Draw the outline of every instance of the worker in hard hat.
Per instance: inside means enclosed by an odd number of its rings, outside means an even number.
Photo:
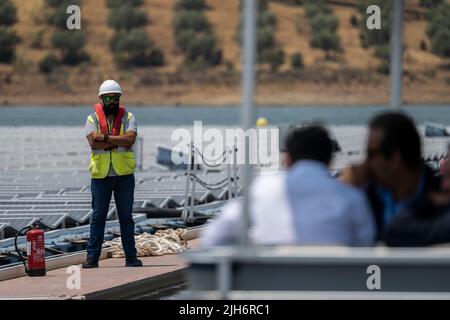
[[[91,148],[90,164],[92,203],[93,210],[90,228],[90,236],[87,251],[87,258],[82,268],[97,268],[103,242],[105,225],[110,206],[110,202],[113,192],[120,225],[121,239],[126,259],[126,266],[139,267],[143,264],[137,257],[134,235],[135,225],[132,217],[135,182],[134,174],[135,166],[135,156],[133,148],[137,134],[137,126],[135,116],[119,103],[123,92],[120,86],[115,80],[106,80],[100,87],[98,95],[101,101],[94,106],[95,112],[88,116],[86,123],[86,135]]]

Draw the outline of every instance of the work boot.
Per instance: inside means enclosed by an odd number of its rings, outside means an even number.
[[[87,258],[85,262],[82,264],[82,268],[85,269],[94,268],[98,268],[98,260],[91,258]]]
[[[142,267],[143,265],[142,261],[138,259],[135,257],[129,257],[131,258],[126,258],[126,267]]]

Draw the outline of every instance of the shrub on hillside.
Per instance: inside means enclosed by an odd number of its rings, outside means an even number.
[[[45,74],[50,74],[54,72],[60,65],[60,62],[56,56],[52,54],[47,54],[39,63],[39,71]]]
[[[420,49],[424,51],[426,51],[428,48],[427,44],[425,40],[421,40],[420,43]]]
[[[436,8],[428,10],[427,17],[429,21],[429,25],[427,29],[427,34],[430,40],[431,44],[431,50],[433,53],[446,58],[450,57],[450,18],[449,20],[450,12],[450,3],[444,2]]]
[[[283,63],[284,63],[285,59],[285,55],[284,51],[280,48],[273,48],[275,49],[268,50],[262,53],[262,60],[270,65],[270,68],[271,72],[276,72]]]
[[[377,72],[384,75],[389,75],[390,73],[390,63],[385,61],[382,61],[381,63],[376,69]]]
[[[339,24],[339,22],[336,16],[327,14],[319,14],[314,17],[310,20],[311,29],[315,31],[323,30],[325,29],[331,32],[335,32],[338,28]]]
[[[428,8],[433,8],[438,6],[442,4],[445,0],[420,0],[419,3],[420,6]]]
[[[132,30],[128,32],[124,31],[116,33],[111,39],[110,45],[113,52],[118,63],[123,66],[161,66],[164,62],[164,56],[161,50],[155,48],[151,40],[145,32],[141,30]]]
[[[446,58],[450,58],[450,29],[440,29],[434,36],[431,40],[431,51],[435,54]]]
[[[175,7],[176,10],[202,10],[206,9],[206,5],[205,0],[177,0]]]
[[[291,55],[291,67],[296,70],[299,70],[304,68],[303,56],[298,52],[297,52]]]
[[[65,5],[60,6],[56,8],[52,11],[47,13],[49,14],[46,17],[46,22],[50,25],[54,26],[62,30],[67,30],[67,20],[69,16],[67,12],[67,7],[72,4],[72,0],[68,0],[70,1]]]
[[[306,15],[309,19],[313,18],[317,15],[321,14],[324,15],[328,15],[332,14],[332,12],[330,8],[323,0],[311,0],[306,3],[305,3],[304,7]]]
[[[188,49],[191,43],[195,41],[196,37],[196,32],[191,29],[187,29],[189,30],[182,31],[176,35],[176,43],[177,47],[181,49],[181,51],[186,52]]]
[[[185,49],[186,59],[187,63],[199,62],[214,66],[220,64],[222,61],[222,51],[216,48],[216,39],[213,34],[207,33],[196,33],[194,37],[190,41]]]
[[[387,75],[390,71],[390,46],[388,42],[387,44],[381,45],[376,46],[374,52],[375,57],[376,57],[381,60],[380,64],[377,68],[377,72]]]
[[[17,14],[15,5],[9,0],[2,0],[0,3],[0,25],[6,26],[10,26],[16,23],[17,21]]]
[[[53,46],[61,51],[62,59],[62,63],[69,65],[76,65],[80,63],[89,59],[88,55],[83,51],[86,41],[85,36],[82,32],[78,31],[77,32],[71,31],[57,31],[52,38],[52,42]]]
[[[11,62],[14,57],[16,44],[17,45],[19,43],[20,39],[13,30],[11,30],[4,26],[0,26],[0,62],[4,62],[7,63]]]
[[[111,9],[120,7],[126,5],[132,6],[135,7],[140,6],[143,4],[143,0],[106,0],[106,3],[107,7]]]
[[[336,33],[325,29],[320,29],[322,30],[313,31],[311,35],[310,42],[311,47],[321,49],[325,52],[326,58],[330,58],[330,51],[338,51],[340,48],[340,40]]]
[[[386,45],[381,45],[376,47],[374,53],[375,57],[385,61],[389,61],[390,59],[390,45],[388,44],[384,44]]]
[[[275,27],[277,24],[277,19],[276,15],[273,12],[267,11],[263,12],[261,12],[258,16],[258,27],[263,27],[268,26]]]
[[[450,29],[450,21],[449,17],[450,11],[450,4],[445,3],[434,9],[428,10],[427,14],[427,18],[429,21],[429,25],[427,29],[427,34],[431,40],[437,32],[442,29]]]
[[[261,52],[267,49],[268,49],[272,48],[275,44],[275,40],[274,35],[275,37],[275,32],[273,28],[269,26],[263,28],[259,28],[257,31],[257,48],[258,52]]]
[[[72,5],[79,5],[81,4],[81,0],[47,0],[45,1],[47,6],[55,8],[61,7],[63,6],[67,8],[67,6]]]
[[[109,17],[107,22],[109,26],[117,30],[130,30],[134,28],[138,28],[144,26],[148,24],[148,19],[146,13],[130,6],[127,5],[116,8],[114,11]]]
[[[31,34],[31,47],[37,49],[42,48],[43,41],[44,39],[44,35],[45,31],[43,30],[39,30],[34,32]]]
[[[352,27],[357,27],[359,25],[359,21],[357,17],[354,15],[352,15],[350,19],[350,23]]]
[[[191,29],[197,32],[208,32],[211,28],[206,16],[202,12],[193,10],[182,10],[177,13],[173,21],[173,26],[175,30],[175,34],[179,33],[186,30]]]

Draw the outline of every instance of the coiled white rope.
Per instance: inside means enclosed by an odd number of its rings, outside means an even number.
[[[158,230],[154,235],[145,233],[135,236],[136,248],[138,257],[159,256],[170,254],[177,254],[189,248],[188,243],[181,238],[186,234],[186,230],[180,228],[175,230],[171,229],[163,230]],[[125,257],[120,236],[112,241],[105,242],[104,246],[109,247],[109,255],[115,258],[121,258]]]

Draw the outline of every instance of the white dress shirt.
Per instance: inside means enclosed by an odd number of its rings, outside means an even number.
[[[374,221],[364,194],[355,188],[345,185],[329,176],[326,166],[316,161],[303,160],[297,162],[288,171],[270,175],[260,176],[253,183],[250,190],[250,214],[251,226],[249,230],[249,238],[252,243],[262,245],[292,244],[321,245],[369,246],[373,244],[375,233]],[[242,205],[242,200],[233,200],[225,206],[220,215],[209,222],[201,237],[201,244],[206,247],[238,243]]]

